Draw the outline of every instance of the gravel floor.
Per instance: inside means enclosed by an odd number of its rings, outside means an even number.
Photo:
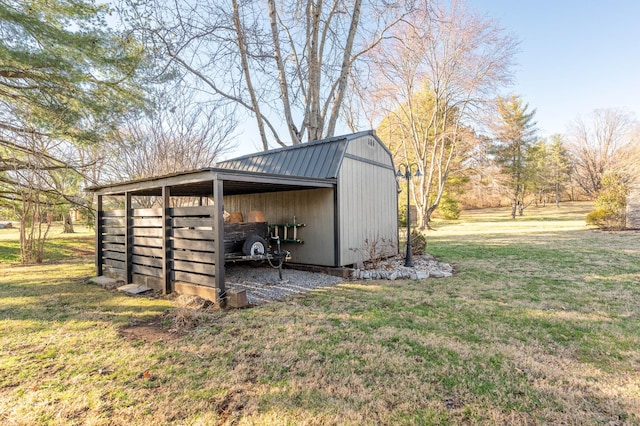
[[[248,303],[255,305],[282,300],[293,295],[308,292],[314,289],[333,285],[345,281],[345,279],[321,273],[304,271],[292,269],[283,269],[283,280],[279,279],[278,270],[266,264],[255,266],[249,263],[225,264],[225,281],[228,289],[246,290]],[[382,279],[386,280],[409,279],[443,278],[452,276],[453,272],[451,265],[437,261],[434,256],[426,255],[413,256],[414,267],[409,268],[404,266],[405,261],[404,256],[400,255],[380,261],[377,269],[357,270],[353,271],[352,279]]]
[[[225,282],[228,289],[235,289],[246,290],[248,303],[256,305],[272,301],[282,300],[293,295],[308,292],[314,289],[334,285],[344,281],[344,279],[326,274],[289,269],[283,269],[283,281],[279,279],[278,270],[267,265],[253,266],[249,264],[227,264],[225,268]]]

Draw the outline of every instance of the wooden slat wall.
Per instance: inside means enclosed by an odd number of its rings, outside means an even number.
[[[121,276],[125,275],[125,263],[126,259],[125,244],[125,227],[126,219],[124,210],[112,210],[110,211],[103,211],[100,219],[99,227],[101,234],[101,247],[102,255],[100,259],[106,270]]]
[[[153,208],[151,209],[133,209],[132,216],[132,227],[133,242],[131,250],[132,273],[143,277],[162,278],[162,208]]]
[[[183,207],[170,209],[171,221],[171,272],[173,280],[208,286],[215,286],[215,241],[214,210],[212,206],[203,206],[201,207]]]
[[[132,239],[129,253],[127,253],[126,236],[126,222],[125,210],[104,211],[100,219],[102,255],[101,261],[105,268],[126,275],[128,255],[133,276],[157,280],[163,278],[163,208],[152,209],[131,209],[132,215],[130,222]],[[167,246],[171,249],[166,263],[171,281],[178,281],[210,287],[215,286],[215,239],[214,206],[209,206],[167,208],[169,221]]]

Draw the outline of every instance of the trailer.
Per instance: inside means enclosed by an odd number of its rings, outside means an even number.
[[[237,222],[237,223],[224,223],[225,247],[225,262],[238,262],[245,261],[262,262],[266,261],[273,267],[278,269],[280,279],[282,279],[282,266],[284,262],[291,259],[290,252],[281,249],[280,238],[278,234],[270,235],[267,222]]]

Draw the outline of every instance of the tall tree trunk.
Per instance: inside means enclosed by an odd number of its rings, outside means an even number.
[[[268,150],[269,148],[268,142],[265,131],[259,104],[252,84],[251,75],[248,63],[245,40],[245,32],[240,20],[239,8],[237,0],[232,0],[234,26],[236,31],[237,42],[248,91],[250,95],[252,106],[256,119],[264,150]]]
[[[356,0],[354,5],[352,18],[346,44],[344,50],[340,76],[338,80],[337,91],[333,104],[330,117],[326,136],[331,137],[334,135],[335,129],[341,106],[343,102],[346,89],[348,75],[351,68],[351,57],[355,36],[358,26],[362,0]]]
[[[320,95],[321,79],[321,64],[319,36],[320,21],[321,21],[322,0],[318,0],[318,4],[315,4],[314,0],[308,0],[307,11],[309,21],[308,28],[307,41],[309,45],[308,72],[308,98],[307,102],[309,106],[308,125],[308,139],[311,141],[321,139],[322,135],[323,124],[321,120]]]
[[[75,233],[72,219],[70,210],[63,215],[63,233]]]
[[[525,190],[523,187],[520,191],[520,197],[518,205],[519,206],[518,213],[519,216],[523,216],[524,211],[525,207]]]
[[[274,44],[274,57],[277,67],[285,119],[286,120],[292,144],[299,144],[301,141],[301,135],[295,124],[292,116],[290,99],[289,94],[284,62],[283,63],[280,45],[280,41],[277,22],[277,12],[275,2],[275,0],[268,0],[269,14],[273,42]]]
[[[516,188],[514,194],[513,193],[512,203],[511,218],[515,220],[517,212],[520,196],[519,198],[520,189],[519,185],[516,185]]]

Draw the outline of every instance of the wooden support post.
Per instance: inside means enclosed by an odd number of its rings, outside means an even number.
[[[226,289],[225,284],[225,264],[224,230],[223,181],[216,178],[213,181],[213,187],[214,205],[213,214],[215,243],[215,251],[214,256],[215,266],[215,286],[217,290],[217,296],[216,301],[221,307],[225,306]]]
[[[127,284],[132,282],[132,263],[133,237],[133,219],[132,198],[130,192],[126,192],[125,195],[125,279]]]
[[[97,203],[95,217],[95,223],[96,237],[95,250],[96,272],[97,276],[103,276],[103,227],[102,223],[103,213],[103,195],[97,195]]]
[[[167,186],[163,186],[162,191],[162,201],[163,199],[162,208],[162,270],[163,290],[163,294],[167,294],[172,292],[171,279],[171,258],[170,233],[172,224],[171,221],[171,217],[169,213],[170,209],[170,197],[171,189]]]

